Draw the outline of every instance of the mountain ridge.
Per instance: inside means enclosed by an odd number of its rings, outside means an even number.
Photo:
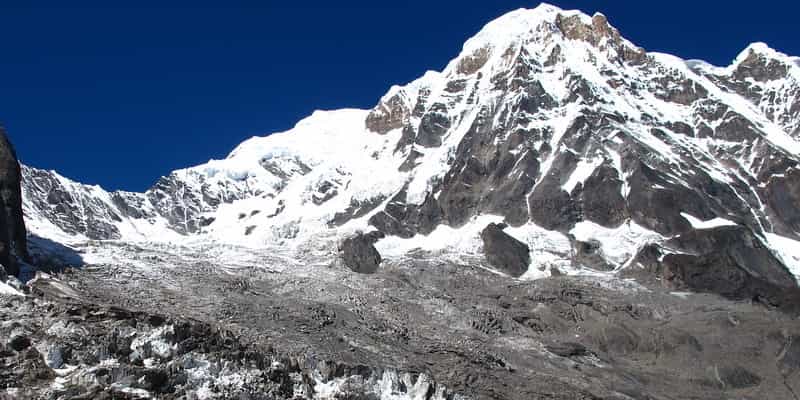
[[[404,240],[417,244],[442,226],[467,230],[474,241],[482,215],[493,215],[511,226],[534,251],[543,234],[548,244],[570,242],[551,246],[547,260],[591,242],[599,253],[571,261],[582,270],[620,268],[635,260],[640,243],[619,248],[605,232],[622,229],[631,237],[646,237],[657,243],[698,230],[699,222],[720,219],[748,228],[775,254],[786,254],[769,243],[800,240],[800,181],[797,174],[800,151],[800,76],[792,58],[757,42],[746,47],[729,67],[717,67],[644,50],[623,37],[600,12],[590,16],[544,4],[534,9],[517,9],[491,22],[465,43],[461,52],[440,72],[428,72],[408,85],[391,87],[372,110],[317,111],[290,130],[241,142],[226,158],[171,172],[143,193],[111,192],[75,183],[55,174],[24,166],[26,215],[35,234],[68,240],[196,241],[195,237],[237,245],[258,246],[276,242],[296,246],[328,230],[344,235],[352,231],[376,229],[389,236],[383,243]],[[461,246],[453,240],[438,242],[444,250]],[[786,268],[800,275],[800,264],[790,259]]]

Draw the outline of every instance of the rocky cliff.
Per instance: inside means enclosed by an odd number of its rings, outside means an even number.
[[[6,273],[12,275],[19,275],[18,258],[27,259],[26,230],[23,217],[21,191],[21,177],[20,166],[13,147],[8,138],[4,129],[0,126],[0,263],[4,268]],[[4,274],[0,268],[0,275]]]

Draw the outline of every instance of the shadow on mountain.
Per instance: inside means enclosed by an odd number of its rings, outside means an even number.
[[[42,271],[50,273],[55,272],[60,272],[67,268],[81,268],[84,264],[81,254],[75,249],[64,244],[59,243],[52,240],[34,235],[28,235],[27,241],[31,264],[29,265],[23,265],[20,278],[23,282],[32,278],[36,271]]]

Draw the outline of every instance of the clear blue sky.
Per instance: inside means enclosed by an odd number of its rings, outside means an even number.
[[[535,1],[400,0],[396,1],[223,1],[161,2],[108,1],[104,2],[0,0],[0,120],[7,128],[23,162],[40,168],[55,169],[72,178],[111,189],[144,190],[168,171],[223,157],[243,139],[289,128],[314,110],[350,107],[370,108],[391,85],[410,81],[429,69],[440,69],[458,53],[464,40],[476,33],[485,23],[512,9],[537,6]],[[800,56],[800,6],[792,1],[763,0],[754,2],[682,0],[653,2],[615,1],[551,1],[562,8],[578,8],[588,13],[602,11],[625,36],[644,48],[726,65],[750,42],[763,41],[784,52]]]

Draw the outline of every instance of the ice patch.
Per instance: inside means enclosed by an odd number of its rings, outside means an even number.
[[[571,193],[574,188],[578,183],[582,183],[589,178],[596,168],[602,164],[603,160],[601,157],[589,160],[583,160],[579,161],[575,169],[562,187],[567,193]]]
[[[662,236],[639,225],[634,222],[630,221],[616,228],[607,228],[590,221],[583,221],[576,224],[570,232],[578,241],[588,242],[593,240],[601,243],[601,250],[605,259],[611,262],[617,266],[621,266],[637,253],[640,247],[648,243],[662,241]]]
[[[24,296],[24,295],[6,283],[4,282],[0,282],[0,295],[7,295]]]
[[[717,227],[728,226],[736,226],[737,224],[729,220],[722,218],[718,217],[711,220],[705,221],[699,219],[687,213],[681,212],[680,214],[690,223],[693,228],[701,230],[706,229],[712,229]]]

